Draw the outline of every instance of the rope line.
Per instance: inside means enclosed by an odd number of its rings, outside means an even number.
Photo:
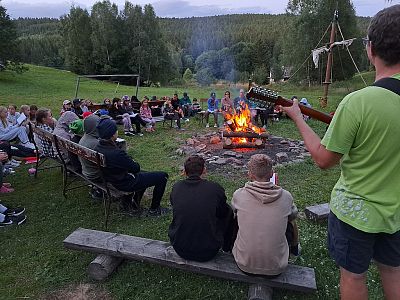
[[[348,46],[347,45],[345,46],[354,65],[363,82],[365,86],[368,86],[361,73],[351,53]],[[339,25],[339,23],[337,23],[339,31],[341,35],[343,40],[344,40],[344,37],[341,29]]]
[[[296,71],[296,72],[292,73],[294,74],[290,76],[287,81],[289,81],[294,75],[298,73],[298,72],[304,65],[310,57],[312,54],[312,52],[311,52],[302,64]],[[325,32],[322,37],[314,48],[314,49],[318,47],[320,43],[325,36],[329,29],[331,25],[330,23],[327,28]]]

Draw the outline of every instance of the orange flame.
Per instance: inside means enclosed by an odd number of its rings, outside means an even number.
[[[265,130],[265,129],[257,127],[251,123],[251,112],[249,109],[247,104],[245,104],[245,107],[239,110],[238,110],[232,114],[226,114],[225,116],[225,120],[227,121],[231,121],[233,125],[234,130],[233,131],[236,132],[254,132],[259,134],[266,131]],[[249,138],[232,138],[235,143],[244,143],[249,142]],[[228,131],[232,131],[232,129],[232,128],[227,125],[225,129]]]

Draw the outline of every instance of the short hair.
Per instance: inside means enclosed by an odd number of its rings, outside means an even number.
[[[368,38],[371,43],[371,47],[375,54],[385,62],[385,64],[389,66],[398,64],[400,61],[400,41],[399,37],[400,27],[400,5],[394,5],[378,12],[371,20],[368,30]]]
[[[30,110],[36,110],[37,112],[38,108],[36,105],[35,105],[30,105]]]
[[[205,160],[201,157],[197,155],[192,155],[187,158],[184,164],[184,166],[185,172],[188,177],[193,176],[199,176],[203,173],[205,164]]]
[[[21,105],[20,110],[21,114],[24,110],[30,109],[31,108],[27,105]]]
[[[43,123],[43,119],[47,118],[50,111],[50,109],[46,108],[41,108],[37,110],[36,117],[36,121],[37,123],[41,123],[41,124]]]
[[[268,178],[271,176],[272,172],[273,161],[272,160],[268,155],[262,154],[256,154],[252,155],[248,163],[248,168],[249,172],[257,178],[260,179]]]

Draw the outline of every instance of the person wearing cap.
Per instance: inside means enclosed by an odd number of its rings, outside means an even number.
[[[208,129],[209,125],[209,115],[210,113],[213,114],[214,118],[214,127],[218,127],[218,112],[219,102],[217,98],[216,100],[216,96],[215,92],[211,92],[210,97],[208,100],[207,105],[208,105],[207,110],[205,114],[206,122],[206,126]]]
[[[79,118],[82,118],[83,112],[82,108],[81,107],[81,99],[77,99],[77,98],[73,100],[72,105],[71,111],[75,113]]]
[[[167,210],[165,208],[161,209],[160,205],[165,189],[168,178],[168,174],[164,172],[142,172],[139,164],[130,157],[125,151],[120,149],[115,142],[118,136],[117,124],[109,118],[100,119],[96,127],[100,139],[94,150],[104,154],[106,162],[106,166],[103,171],[106,181],[113,185],[116,189],[127,192],[135,192],[135,202],[130,199],[124,199],[121,203],[121,209],[126,212],[134,212],[140,209],[140,201],[145,191],[149,187],[154,187],[151,205],[147,215],[154,216],[159,216]]]
[[[233,222],[233,211],[227,203],[227,199],[224,189],[217,183],[202,178],[206,171],[204,159],[197,155],[192,155],[184,162],[184,168],[186,179],[177,182],[173,187],[170,196],[170,200],[173,211],[173,219],[168,232],[171,244],[178,255],[185,259],[197,261],[208,261],[215,257],[221,247],[228,250],[231,246],[232,238],[232,233],[229,232],[230,226]]]
[[[70,100],[64,100],[63,103],[62,108],[60,112],[60,117],[64,112],[68,111],[71,111],[72,109],[72,104]]]

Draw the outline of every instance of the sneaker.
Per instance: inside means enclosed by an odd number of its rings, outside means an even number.
[[[16,217],[21,215],[25,212],[25,208],[21,207],[17,207],[15,208],[10,209],[12,208],[10,208],[6,210],[3,214],[4,214],[10,217]]]
[[[185,122],[189,122],[190,121],[187,117],[185,120]]]
[[[16,164],[20,164],[23,162],[13,159],[11,159],[11,163],[12,162]]]
[[[89,193],[89,194],[93,200],[100,201],[102,201],[104,197],[103,191],[99,190],[92,189]]]
[[[216,124],[214,124],[214,128],[217,128],[219,126]]]
[[[207,122],[206,127],[207,128],[209,128],[209,124]]]
[[[6,168],[15,168],[20,166],[20,164],[18,163],[12,162],[14,161],[10,161],[4,164],[5,169]]]
[[[159,207],[155,209],[152,209],[150,208],[147,213],[147,216],[156,217],[165,215],[169,214],[171,210],[170,208],[163,207]]]
[[[127,131],[123,133],[127,136],[134,136],[135,134],[131,132]]]
[[[5,218],[2,223],[1,221],[0,223],[0,227],[4,227],[10,225],[19,225],[25,222],[26,218],[26,216],[24,215],[21,215],[17,216],[5,216]]]
[[[9,193],[14,192],[14,189],[10,187],[7,187],[3,185],[2,187],[1,185],[0,192],[1,193]]]
[[[143,137],[143,133],[137,133],[137,135],[141,137],[142,135]]]

